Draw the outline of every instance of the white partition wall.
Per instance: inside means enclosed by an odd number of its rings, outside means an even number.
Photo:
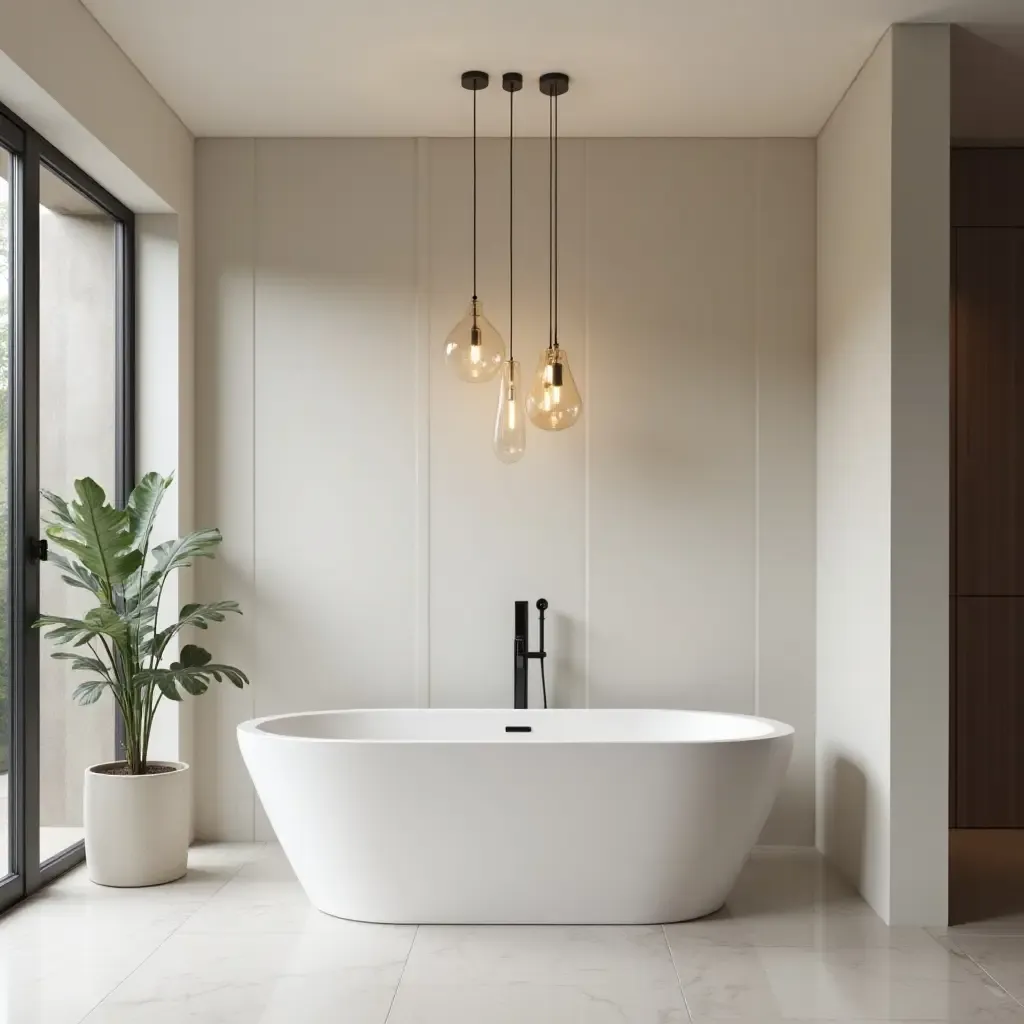
[[[506,467],[490,451],[498,385],[462,385],[443,366],[443,338],[466,309],[471,280],[469,140],[462,139],[238,140],[202,140],[197,147],[198,517],[225,531],[224,558],[200,569],[201,593],[239,599],[246,617],[221,635],[223,656],[251,672],[251,691],[211,694],[197,718],[198,834],[240,839],[267,835],[238,756],[233,726],[250,716],[310,708],[392,706],[510,706],[512,605],[515,599],[549,599],[549,691],[556,705],[708,708],[774,715],[797,726],[798,747],[784,793],[765,834],[769,842],[813,842],[815,152],[813,140],[566,139],[562,144],[561,335],[586,404],[580,425],[556,436],[530,428],[524,461]],[[515,352],[528,376],[547,340],[547,142],[528,138],[517,148]],[[508,333],[507,147],[502,139],[480,143],[480,296],[499,331]],[[541,698],[534,668],[532,702]]]
[[[947,26],[897,26],[880,42],[818,139],[818,461],[817,672],[818,844],[859,887],[880,916],[893,923],[945,924],[947,892],[948,688],[948,547],[949,31]]]

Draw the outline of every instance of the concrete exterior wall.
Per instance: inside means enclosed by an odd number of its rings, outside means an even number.
[[[66,497],[72,495],[74,479],[90,475],[112,496],[115,478],[115,229],[108,217],[70,215],[43,209],[40,216],[40,487]],[[112,704],[108,697],[84,709],[72,704],[71,691],[83,677],[70,671],[68,663],[48,657],[51,647],[43,638],[40,659],[41,824],[45,826],[81,825],[83,770],[87,765],[113,757]],[[43,571],[40,582],[40,604],[46,614],[79,615],[92,605],[91,595],[65,585],[56,571]]]

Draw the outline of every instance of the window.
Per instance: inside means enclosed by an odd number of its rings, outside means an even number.
[[[10,905],[82,859],[81,822],[82,773],[87,765],[116,756],[114,712],[108,702],[80,709],[71,702],[72,683],[62,663],[50,660],[48,644],[32,626],[43,601],[48,612],[77,611],[76,592],[63,586],[56,571],[40,574],[40,487],[68,496],[75,478],[91,474],[122,505],[133,483],[133,364],[134,218],[130,211],[12,113],[0,108],[0,395],[0,474],[0,765],[0,896],[0,908]]]

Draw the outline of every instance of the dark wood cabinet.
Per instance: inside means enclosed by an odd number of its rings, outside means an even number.
[[[956,598],[956,702],[954,710],[955,743],[958,752],[955,785],[956,827],[1024,827],[1024,619],[1024,597],[988,597],[964,596]]]
[[[951,189],[953,206],[952,272],[951,553],[952,678],[951,683],[951,822],[954,827],[1024,828],[1024,150],[958,150],[953,153]]]
[[[1024,228],[959,228],[955,246],[955,417],[956,591],[958,595],[1024,595],[1024,353]]]

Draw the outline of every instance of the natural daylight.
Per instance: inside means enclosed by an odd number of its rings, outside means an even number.
[[[482,0],[292,0],[36,0],[0,9],[0,1024],[1024,1024],[1024,0]]]

